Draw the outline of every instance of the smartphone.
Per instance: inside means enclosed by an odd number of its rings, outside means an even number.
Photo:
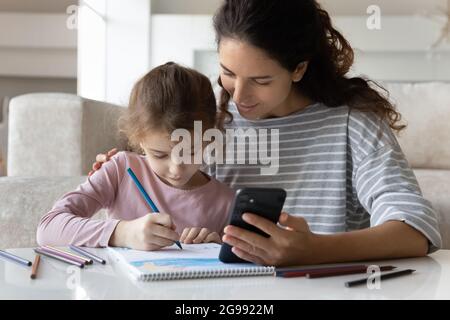
[[[229,225],[233,225],[256,233],[266,237],[270,237],[266,233],[252,225],[245,222],[242,218],[242,214],[246,212],[253,213],[269,220],[276,224],[279,220],[280,215],[286,198],[286,192],[284,189],[276,188],[243,188],[236,191],[234,200],[231,207]],[[227,243],[223,243],[219,254],[219,258],[222,262],[229,263],[248,263],[248,262],[236,256],[231,250],[231,246]]]

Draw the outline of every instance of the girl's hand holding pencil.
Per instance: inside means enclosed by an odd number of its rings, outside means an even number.
[[[165,213],[150,213],[138,219],[127,221],[120,221],[112,235],[109,245],[113,246],[126,247],[138,250],[152,251],[160,249],[164,247],[173,245],[175,241],[180,241],[180,236],[174,231],[175,227],[169,215]]]

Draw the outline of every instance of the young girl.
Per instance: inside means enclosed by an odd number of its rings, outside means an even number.
[[[226,226],[223,240],[232,246],[235,253],[243,259],[265,265],[295,265],[421,256],[438,249],[441,245],[439,226],[432,206],[422,195],[416,179],[397,141],[393,131],[401,130],[400,116],[390,102],[373,87],[371,82],[359,77],[349,77],[348,73],[353,63],[353,50],[341,33],[334,28],[327,12],[315,0],[225,0],[215,16],[214,21],[221,70],[219,84],[223,87],[219,110],[230,109],[234,118],[229,128],[279,129],[279,173],[275,176],[261,175],[258,166],[247,164],[217,164],[211,168],[216,178],[232,187],[256,186],[285,188],[288,196],[279,223],[286,228],[280,227],[254,214],[244,214],[243,219],[271,236],[266,238],[238,227]]]
[[[199,170],[201,164],[194,164],[179,163],[171,154],[171,150],[178,142],[171,141],[171,132],[176,129],[186,129],[193,133],[194,121],[201,121],[203,130],[215,127],[217,120],[216,103],[213,91],[208,78],[193,70],[172,63],[168,63],[154,69],[137,82],[132,90],[129,107],[120,122],[121,129],[126,135],[131,145],[142,150],[145,156],[129,152],[120,152],[74,191],[64,195],[40,221],[37,232],[37,240],[40,245],[72,245],[95,247],[120,246],[143,250],[155,250],[172,244],[178,240],[185,243],[219,242],[228,218],[228,212],[233,196],[232,190]],[[127,173],[127,167],[132,169],[158,208],[161,213],[150,213],[150,209],[131,178]],[[91,217],[102,208],[106,208],[110,217],[106,220],[95,220]],[[201,150],[192,150],[192,155]],[[220,121],[216,125],[222,127]]]

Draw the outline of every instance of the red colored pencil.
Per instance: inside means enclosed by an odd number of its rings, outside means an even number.
[[[362,268],[367,269],[368,266],[359,264],[360,265],[346,265],[334,266],[314,267],[310,267],[299,269],[283,269],[276,271],[276,275],[278,276],[285,277],[298,277],[305,276],[309,273],[315,272],[330,271],[353,270],[357,269],[358,270]]]
[[[364,273],[367,271],[368,265],[351,265],[349,266],[330,267],[314,268],[306,269],[295,271],[296,270],[289,271],[277,272],[276,276],[286,277],[284,278],[298,277],[317,278],[324,277],[341,275],[350,274]],[[396,267],[390,266],[382,266],[379,271],[385,271],[394,269]]]

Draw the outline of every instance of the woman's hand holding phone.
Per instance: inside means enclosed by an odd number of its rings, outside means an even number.
[[[267,229],[272,232],[278,228],[276,224],[279,222],[280,216],[286,196],[286,191],[279,188],[244,188],[236,191],[235,197],[231,208],[229,225],[225,229],[224,243],[219,254],[219,258],[222,262],[229,263],[244,263],[249,261],[260,264],[265,264],[276,259],[267,259],[265,253],[267,250],[266,246],[271,244],[267,240],[273,237],[271,233],[266,232]],[[249,212],[253,213],[256,218],[256,223],[262,226],[261,228],[254,224],[248,222],[242,217]],[[260,248],[256,243],[260,244]]]
[[[263,231],[269,236],[268,238],[250,231],[231,225],[227,226],[224,231],[223,241],[232,247],[232,252],[241,259],[261,265],[280,266],[306,264],[314,263],[314,244],[317,236],[311,232],[305,219],[301,217],[295,217],[284,212],[280,215],[279,226],[268,220],[252,213],[244,213],[242,217],[245,222]]]

